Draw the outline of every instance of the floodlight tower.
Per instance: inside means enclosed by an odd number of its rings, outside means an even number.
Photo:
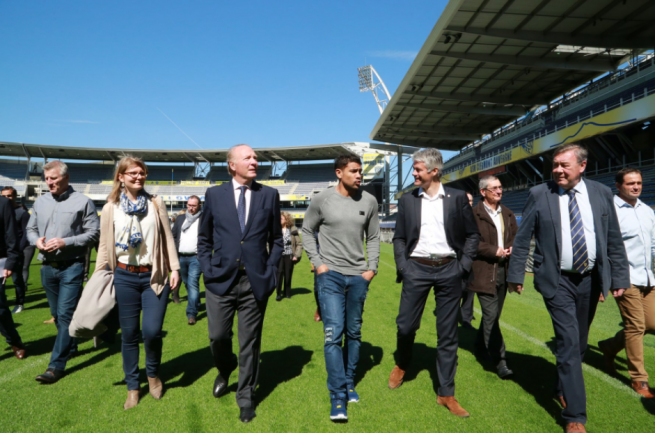
[[[373,94],[381,115],[391,98],[386,86],[376,71],[371,65],[368,65],[363,67],[358,68],[359,82],[359,86],[360,92],[365,92],[369,91]]]

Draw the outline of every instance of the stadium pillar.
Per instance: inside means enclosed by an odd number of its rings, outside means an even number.
[[[398,146],[398,150],[397,163],[398,164],[397,171],[398,178],[397,181],[397,192],[398,192],[402,191],[403,187],[403,166],[402,168],[403,162],[402,157],[403,155],[402,150],[402,146]]]

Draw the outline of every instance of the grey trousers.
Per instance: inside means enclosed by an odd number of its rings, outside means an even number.
[[[238,330],[239,350],[238,365],[239,369],[238,386],[236,396],[237,404],[242,408],[255,407],[254,396],[258,381],[263,321],[268,300],[259,301],[255,298],[248,278],[244,271],[239,271],[234,283],[227,293],[220,296],[206,290],[206,304],[210,344],[210,348],[218,371],[227,379],[227,375],[237,367],[235,363],[235,356],[232,349],[233,325],[235,313],[238,317]]]
[[[507,292],[505,271],[504,266],[499,264],[496,277],[496,294],[490,294],[478,293],[478,299],[480,303],[482,311],[482,315],[481,324],[478,331],[476,344],[479,351],[481,351],[495,363],[498,369],[506,365],[506,353],[504,340],[500,328],[499,322]]]

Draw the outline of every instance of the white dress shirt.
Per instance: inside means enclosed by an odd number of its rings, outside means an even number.
[[[250,185],[245,185],[247,188],[245,192],[246,219],[245,222],[247,225],[249,213],[251,198],[252,193]],[[241,193],[241,185],[233,178],[231,182],[234,189],[235,201],[235,205],[238,211],[238,206]]]
[[[456,253],[448,244],[444,224],[444,214],[443,205],[445,194],[444,189],[441,183],[437,194],[433,197],[428,196],[426,192],[421,188],[419,188],[419,196],[422,200],[421,205],[421,225],[419,233],[419,239],[411,257],[432,258],[437,258],[456,257]]]
[[[498,247],[504,249],[503,229],[502,224],[502,210],[500,204],[497,205],[497,209],[495,211],[492,209],[483,201],[483,206],[484,204],[485,209],[491,218],[497,230],[497,237]]]
[[[639,199],[634,207],[615,195],[614,200],[622,235],[628,258],[630,269],[630,279],[632,285],[643,286],[655,286],[655,278],[652,271],[653,259],[655,255],[655,212]]]
[[[179,253],[186,254],[197,254],[198,227],[200,218],[193,222],[189,228],[185,231],[180,230]]]
[[[596,257],[596,237],[594,227],[593,213],[590,202],[588,191],[583,178],[572,190],[575,192],[575,196],[582,220],[584,231],[589,265],[588,270],[593,269]],[[572,272],[576,272],[573,266],[573,254],[571,236],[571,229],[569,211],[569,203],[570,199],[567,191],[560,187],[559,190],[559,197],[561,224],[561,238],[562,242],[561,261],[561,270]]]

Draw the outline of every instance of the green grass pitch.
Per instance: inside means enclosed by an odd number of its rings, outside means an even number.
[[[433,297],[429,298],[414,349],[414,363],[403,386],[394,391],[387,389],[388,376],[394,365],[396,318],[401,286],[396,284],[392,246],[383,243],[378,275],[370,287],[364,315],[363,341],[357,379],[361,403],[348,405],[349,423],[334,426],[328,418],[330,408],[322,344],[322,323],[314,323],[313,275],[306,257],[295,267],[291,300],[277,301],[270,299],[264,325],[257,418],[247,426],[240,423],[235,398],[237,372],[231,375],[228,395],[216,400],[210,393],[216,374],[208,346],[208,337],[203,288],[201,312],[197,326],[186,325],[186,291],[182,287],[183,304],[169,304],[164,326],[165,337],[160,375],[165,383],[165,396],[158,402],[146,393],[143,347],[140,360],[143,396],[138,407],[125,412],[122,407],[126,397],[119,343],[93,348],[91,340],[79,341],[80,354],[69,361],[66,376],[55,385],[40,385],[33,379],[46,369],[56,332],[55,326],[41,323],[50,317],[47,301],[40,282],[38,261],[32,264],[25,311],[14,316],[19,331],[28,348],[28,358],[19,362],[6,345],[0,347],[0,416],[2,432],[133,432],[301,431],[412,432],[419,431],[476,432],[562,432],[558,406],[551,398],[556,375],[552,352],[553,329],[540,295],[532,287],[532,277],[528,275],[523,295],[509,295],[501,318],[510,367],[516,372],[513,380],[500,381],[490,365],[482,365],[472,353],[476,332],[459,328],[459,362],[456,380],[456,397],[472,417],[461,420],[436,403],[436,334]],[[655,432],[655,402],[640,399],[630,388],[624,352],[618,355],[619,378],[612,378],[603,372],[603,359],[596,347],[597,341],[612,336],[620,327],[621,319],[615,301],[611,299],[600,305],[590,333],[590,346],[584,367],[590,432]],[[655,374],[655,336],[645,337],[645,368]],[[14,288],[8,283],[9,305],[14,306]],[[477,302],[475,328],[481,322]]]

